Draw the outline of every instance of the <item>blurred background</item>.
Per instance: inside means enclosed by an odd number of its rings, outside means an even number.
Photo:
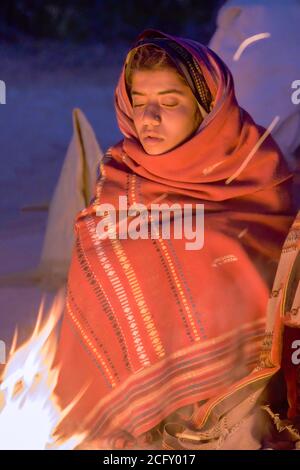
[[[137,35],[146,27],[155,27],[171,34],[186,35],[206,43],[213,33],[218,9],[223,2],[219,0],[208,1],[183,0],[143,1],[131,0],[122,2],[114,0],[78,0],[56,1],[20,0],[16,1],[2,0],[0,4],[0,79],[6,83],[6,106],[0,106],[1,169],[0,176],[0,190],[1,230],[10,229],[14,224],[16,212],[24,206],[49,202],[56,183],[71,134],[72,123],[71,112],[74,107],[80,107],[87,116],[94,128],[103,150],[116,141],[120,136],[115,119],[113,103],[113,93],[126,51]],[[39,216],[28,213],[22,219],[23,228]]]
[[[218,0],[142,0],[129,0],[121,2],[117,0],[0,0],[0,79],[6,84],[6,104],[0,105],[0,142],[1,154],[0,183],[0,275],[25,271],[39,264],[47,222],[48,211],[72,134],[72,109],[79,107],[91,123],[102,151],[121,138],[115,117],[113,94],[126,53],[134,39],[144,28],[153,27],[174,35],[186,35],[207,44],[215,29],[218,9],[225,2]],[[22,281],[3,281],[0,290],[0,339],[10,339],[16,324],[22,322],[21,337],[26,337],[34,324],[41,294],[39,289]]]
[[[122,2],[115,0],[68,0],[62,1],[56,0],[20,0],[14,1],[2,0],[0,8],[1,20],[1,37],[10,41],[18,41],[21,33],[35,39],[49,38],[59,40],[75,41],[79,43],[90,41],[109,43],[113,41],[118,43],[120,39],[130,41],[143,28],[155,26],[171,33],[177,33],[200,37],[206,42],[213,32],[216,13],[224,0],[164,0],[157,2],[150,0],[137,1],[129,0]]]
[[[72,110],[79,107],[91,124],[102,152],[122,137],[117,125],[113,100],[114,90],[127,52],[137,35],[145,29],[152,27],[177,36],[186,36],[208,45],[222,57],[233,73],[238,99],[258,123],[267,127],[277,114],[281,119],[276,131],[278,140],[292,169],[296,169],[300,156],[300,106],[291,103],[291,82],[300,78],[299,48],[300,0],[201,0],[68,0],[64,1],[52,0],[0,0],[0,78],[6,85],[5,104],[0,104],[0,293],[0,338],[9,341],[16,325],[21,323],[20,337],[26,337],[34,325],[42,291],[38,286],[19,276],[7,278],[7,274],[25,272],[39,265],[51,203],[59,178],[73,131]],[[249,46],[236,62],[233,57],[241,43],[252,35],[269,32],[269,37]],[[60,235],[51,224],[54,249]],[[74,179],[74,192],[70,181],[69,201],[78,189]],[[61,200],[60,214],[64,213],[66,200]]]

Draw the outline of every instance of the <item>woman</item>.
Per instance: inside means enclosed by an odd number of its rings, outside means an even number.
[[[63,423],[61,432],[70,433],[88,430],[90,439],[94,439],[98,448],[148,447],[150,440],[158,436],[169,421],[183,422],[197,429],[197,417],[203,407],[208,410],[220,394],[225,394],[231,386],[247,377],[256,364],[265,328],[266,306],[281,248],[295,212],[291,203],[291,179],[278,148],[266,130],[255,124],[247,112],[239,107],[235,97],[232,77],[227,67],[212,51],[195,41],[172,36],[150,28],[140,34],[126,58],[115,93],[117,119],[124,138],[107,151],[102,161],[93,199],[88,208],[78,214],[75,226],[76,238],[68,280],[67,300],[57,357],[61,368],[56,391],[63,408],[77,395],[77,403]],[[204,204],[204,244],[196,249],[186,249],[186,237],[164,237],[156,218],[154,234],[149,227],[152,215],[146,216],[147,232],[140,236],[125,237],[121,227],[139,212],[131,212],[127,220],[120,208],[120,195],[125,199],[125,209],[141,203],[148,208],[154,202],[180,206],[193,205],[192,220],[196,224],[197,204]],[[104,219],[96,214],[100,204],[108,204]],[[108,234],[99,233],[99,221],[108,227]],[[124,219],[113,218],[114,210]]]

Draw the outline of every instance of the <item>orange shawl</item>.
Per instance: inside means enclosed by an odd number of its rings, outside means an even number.
[[[291,179],[279,150],[270,135],[262,139],[265,129],[255,124],[250,116],[236,101],[232,76],[225,64],[208,48],[194,41],[168,35],[156,30],[146,30],[137,39],[155,36],[172,38],[192,53],[203,73],[214,99],[214,108],[203,121],[200,132],[175,149],[158,156],[145,154],[134,130],[131,105],[126,93],[123,68],[114,94],[118,122],[125,139],[108,150],[101,164],[94,197],[89,206],[78,214],[75,226],[76,238],[68,280],[67,299],[57,357],[61,368],[56,391],[62,406],[66,406],[81,390],[82,396],[64,423],[65,433],[89,429],[101,448],[118,448],[149,430],[175,410],[186,405],[212,399],[250,372],[256,363],[263,334],[269,290],[257,261],[260,256],[264,264],[278,261],[282,244],[293,219],[290,194]],[[204,203],[205,244],[200,250],[185,250],[186,239],[119,239],[99,240],[95,229],[100,218],[96,213],[98,204],[111,203],[117,210],[120,196],[127,196],[128,204],[141,203],[147,205],[164,193],[165,199],[161,202],[171,204]]]

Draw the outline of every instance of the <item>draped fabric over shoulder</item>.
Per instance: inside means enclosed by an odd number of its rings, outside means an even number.
[[[169,38],[182,46],[192,55],[210,90],[214,105],[203,121],[198,132],[178,147],[160,155],[150,155],[145,152],[135,132],[132,107],[126,89],[124,63],[115,92],[115,105],[118,124],[125,138],[108,149],[100,165],[94,196],[89,206],[78,213],[75,225],[75,241],[69,274],[66,304],[56,362],[61,366],[56,392],[63,408],[79,394],[78,402],[63,423],[63,432],[68,433],[88,429],[100,448],[125,448],[178,409],[193,406],[200,407],[228,389],[231,385],[249,374],[256,364],[265,328],[266,310],[270,288],[268,269],[273,273],[280,256],[281,248],[295,213],[291,200],[292,175],[288,172],[279,149],[265,129],[255,124],[250,115],[236,101],[231,73],[219,57],[208,48],[193,40],[173,36],[149,28],[138,36],[137,41],[149,38]],[[186,249],[187,238],[164,237],[160,232],[154,238],[99,238],[95,229],[101,218],[96,213],[100,204],[109,204],[118,211],[120,196],[127,196],[127,208],[133,204],[143,204],[148,207],[154,200],[171,205],[204,204],[204,244],[196,250]]]

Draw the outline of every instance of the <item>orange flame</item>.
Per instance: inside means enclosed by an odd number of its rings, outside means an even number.
[[[82,443],[86,436],[85,434],[78,434],[63,440],[55,436],[55,429],[70,411],[78,401],[79,397],[75,398],[66,409],[61,410],[53,393],[56,385],[59,370],[52,367],[57,344],[56,328],[63,311],[65,300],[65,292],[63,287],[58,293],[53,302],[46,320],[41,327],[44,305],[44,298],[42,299],[36,324],[33,333],[29,339],[17,348],[17,331],[14,336],[8,360],[0,381],[0,449],[10,450],[21,449],[28,450],[61,449],[67,450],[72,449]]]

